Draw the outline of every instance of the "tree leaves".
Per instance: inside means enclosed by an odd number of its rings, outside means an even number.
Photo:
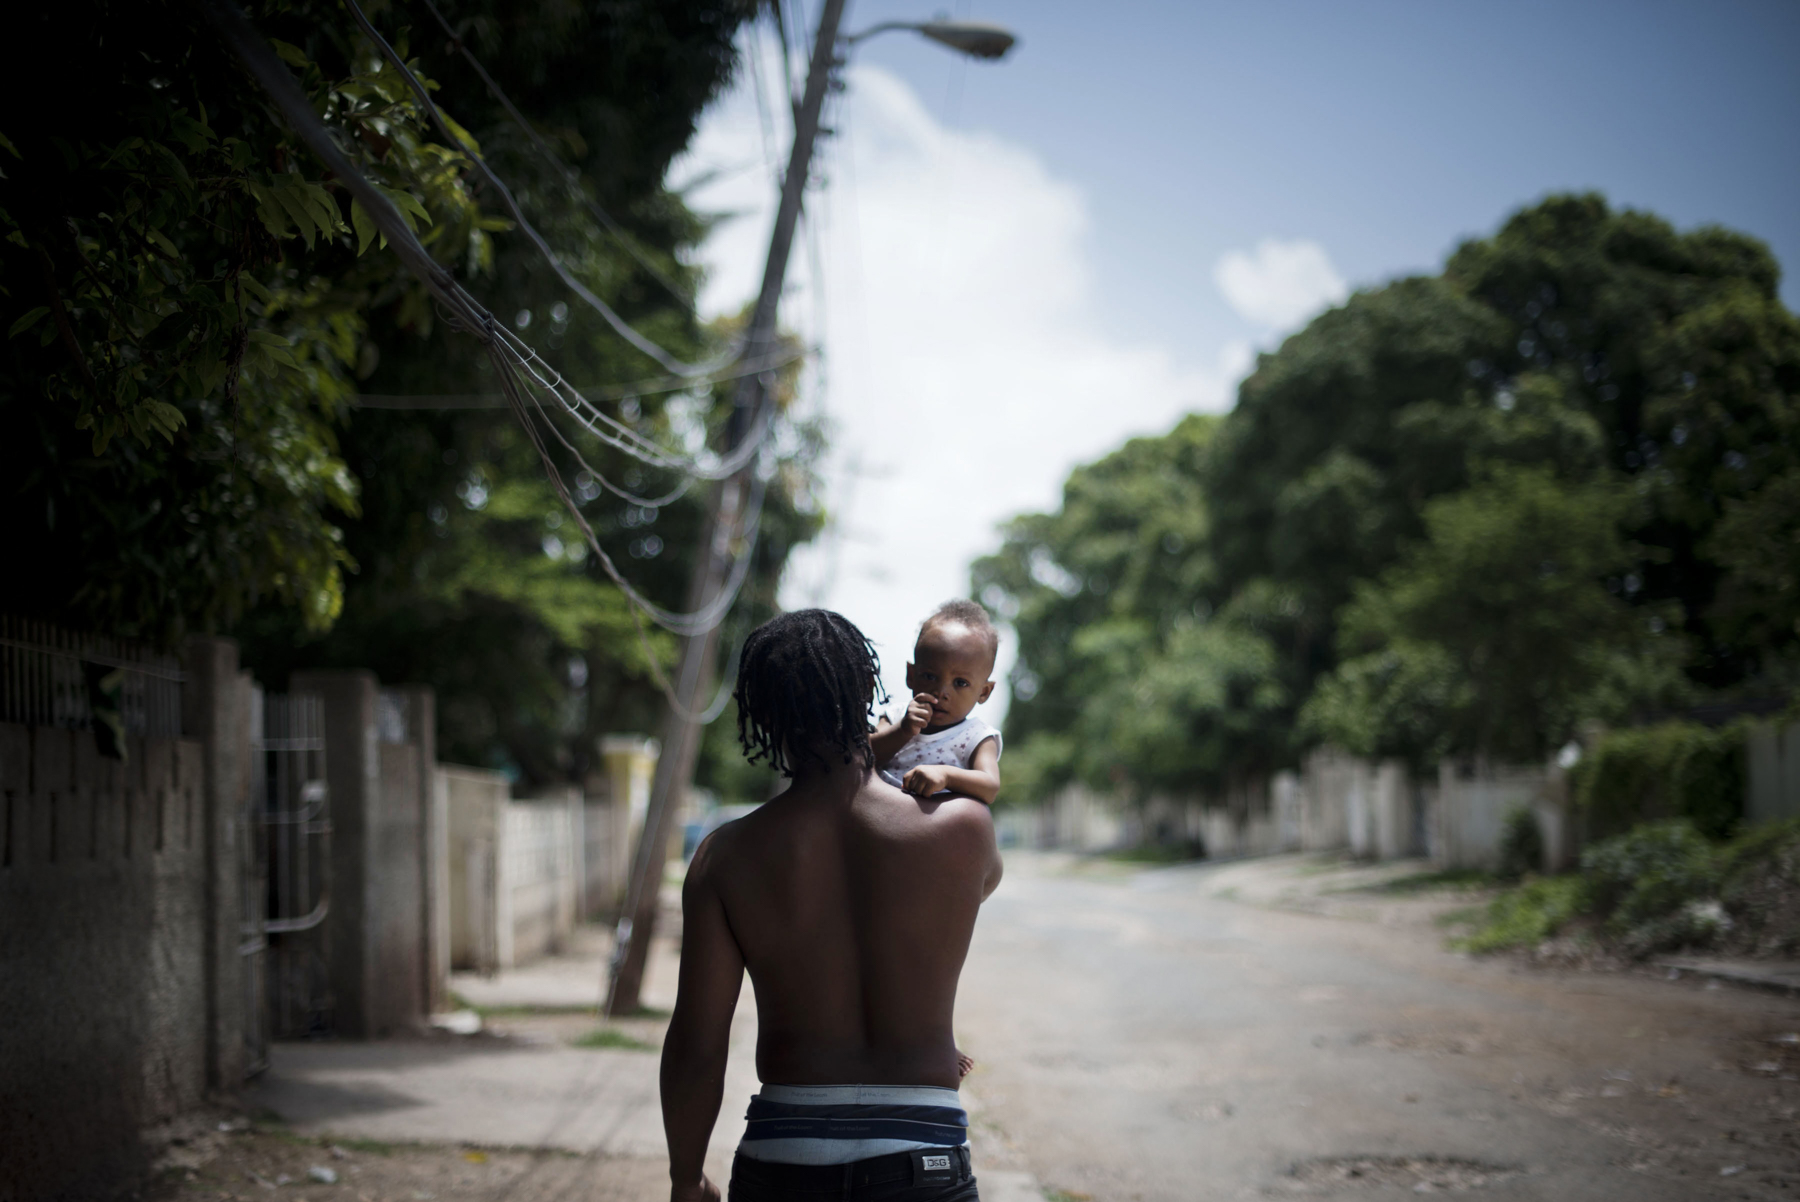
[[[13,338],[27,331],[50,312],[49,306],[39,306],[29,310],[11,324],[9,328],[8,337]]]
[[[27,481],[22,529],[56,544],[53,527],[81,529],[83,571],[46,610],[71,606],[93,624],[158,638],[189,623],[219,626],[264,597],[297,606],[310,630],[330,624],[341,610],[347,554],[332,515],[356,512],[356,483],[338,456],[333,428],[351,393],[370,306],[403,302],[418,289],[393,256],[353,254],[341,194],[230,61],[211,51],[214,36],[199,13],[155,4],[102,18],[77,0],[45,20],[66,26],[40,48],[47,63],[83,57],[106,63],[84,103],[46,111],[2,147],[17,163],[0,216],[11,294],[0,299],[15,356],[4,395],[48,400],[34,410],[2,404],[8,451],[56,461],[64,433],[80,431],[92,486],[19,460],[13,475]],[[276,48],[359,156],[358,130],[378,130],[383,153],[362,163],[413,226],[447,230],[436,250],[448,263],[485,261],[479,210],[461,178],[461,150],[433,143],[408,95],[365,85],[393,74],[340,28],[338,9],[309,1],[251,14],[256,22],[295,20],[327,33],[318,43],[327,59],[348,64],[346,78],[333,79],[293,41]]]
[[[257,215],[270,234],[278,240],[293,236],[302,237],[309,251],[313,249],[315,238],[347,231],[335,202],[322,186],[290,173],[272,178],[269,182],[246,181],[246,187],[258,204]]]
[[[1511,216],[1495,235],[1459,247],[1441,276],[1401,280],[1354,295],[1262,358],[1202,456],[1187,422],[1162,439],[1140,439],[1070,476],[1059,512],[1016,518],[999,553],[974,567],[978,595],[1010,617],[1021,641],[1007,729],[1042,789],[1078,777],[1115,790],[1208,789],[1291,760],[1320,739],[1370,757],[1398,756],[1424,772],[1443,754],[1538,760],[1590,720],[1621,721],[1715,688],[1782,689],[1800,644],[1800,324],[1776,296],[1777,264],[1757,240],[1715,227],[1683,233],[1651,214],[1614,210],[1592,195],[1554,197]]]

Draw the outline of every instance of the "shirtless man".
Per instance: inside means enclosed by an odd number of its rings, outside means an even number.
[[[698,848],[683,887],[684,920],[678,996],[662,1057],[661,1090],[674,1202],[718,1199],[702,1165],[722,1097],[730,1024],[746,968],[755,991],[760,1027],[755,1063],[764,1088],[753,1100],[729,1185],[732,1202],[771,1202],[816,1196],[870,1202],[970,1202],[978,1197],[969,1162],[951,1017],[956,989],[979,907],[1000,881],[1001,866],[988,807],[964,796],[910,796],[875,775],[868,720],[879,675],[875,652],[861,632],[837,614],[811,609],[778,617],[753,633],[744,646],[737,690],[739,737],[753,761],[763,757],[793,781],[786,792],[744,818],[719,828]]]

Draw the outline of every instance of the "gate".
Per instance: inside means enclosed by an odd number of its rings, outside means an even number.
[[[246,826],[250,844],[246,869],[247,911],[260,917],[260,935],[246,939],[246,948],[256,943],[263,970],[246,974],[265,992],[255,1013],[266,1015],[263,1058],[268,1038],[294,1038],[330,1033],[334,1006],[329,984],[326,920],[330,895],[330,823],[322,701],[314,695],[262,693],[259,689],[253,696],[252,784]]]

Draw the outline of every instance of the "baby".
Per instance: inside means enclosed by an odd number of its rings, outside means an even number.
[[[948,791],[965,794],[992,806],[1000,787],[998,767],[1002,739],[998,730],[970,712],[989,697],[994,687],[991,677],[998,646],[998,633],[984,608],[969,600],[953,600],[938,607],[922,624],[911,662],[907,666],[906,683],[913,696],[902,719],[896,723],[883,719],[871,737],[877,767],[885,781],[921,797]]]
[[[913,696],[901,721],[893,724],[884,717],[870,738],[880,775],[888,782],[922,798],[948,791],[967,795],[991,806],[999,790],[1000,731],[970,712],[989,697],[995,685],[991,678],[997,652],[998,633],[984,608],[970,600],[953,600],[940,605],[922,624],[905,680]],[[959,1076],[966,1076],[974,1067],[973,1059],[958,1050]]]

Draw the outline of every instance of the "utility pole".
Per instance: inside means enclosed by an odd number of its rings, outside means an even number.
[[[704,697],[715,675],[720,627],[683,639],[674,687],[682,705],[669,713],[642,833],[635,855],[626,904],[618,925],[605,1010],[608,1016],[630,1014],[638,1008],[676,803],[691,784],[702,728],[688,716],[705,708]],[[767,354],[775,340],[778,306],[830,78],[838,63],[838,30],[847,0],[826,0],[820,18],[802,100],[796,111],[795,134],[759,296],[743,344],[743,357],[752,363]],[[714,508],[690,586],[687,610],[696,611],[716,597],[726,580],[755,465],[755,460],[718,486]],[[769,400],[763,372],[740,378],[727,434],[728,450],[736,448],[752,427],[755,414]]]

